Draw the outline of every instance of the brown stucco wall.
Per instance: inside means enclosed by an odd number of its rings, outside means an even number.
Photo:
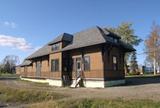
[[[16,73],[17,75],[21,75],[21,68],[22,67],[18,66],[16,68]]]
[[[32,59],[32,65],[30,66],[25,66],[26,69],[23,68],[25,67],[20,67],[21,76],[28,77],[33,77],[48,78],[59,79],[61,78],[62,62],[62,53],[58,51],[56,52],[52,52],[52,50],[50,55],[37,58]],[[59,59],[59,72],[51,72],[51,60],[54,59]],[[36,76],[36,63],[39,62],[41,63],[41,71],[40,76]],[[62,44],[60,41],[59,45],[60,43],[60,48],[62,48]],[[51,50],[51,47],[50,48]],[[17,71],[18,73],[18,70]]]
[[[89,56],[90,58],[90,71],[84,71],[83,74],[85,78],[103,78],[103,64],[102,57],[101,48],[99,47],[89,47],[87,48],[79,50],[75,50],[71,51],[71,57],[73,58],[82,57],[82,50],[83,50],[84,56]],[[76,72],[72,72],[72,78],[74,79],[76,76]]]
[[[26,71],[26,76],[30,76],[31,77],[35,75],[34,71],[33,73],[33,69],[32,65],[25,67],[27,68]]]
[[[49,67],[49,58],[45,59],[44,58],[41,62],[41,77],[45,78],[49,77],[49,70],[50,72]]]
[[[39,77],[44,78],[49,77],[49,56],[45,56],[45,57],[38,58],[34,60],[33,59],[33,64],[31,69],[30,70],[30,75],[28,75],[28,76],[32,75],[31,76],[35,77]],[[36,76],[36,63],[39,62],[41,63],[41,71],[40,76]]]
[[[104,77],[106,80],[119,79],[123,79],[124,77],[124,55],[123,51],[119,48],[113,46],[111,47],[106,50],[105,49],[104,58]],[[116,56],[117,57],[118,69],[116,70],[117,71],[113,70],[113,56]],[[109,50],[109,54],[108,52]]]
[[[49,71],[48,75],[49,73],[49,78],[50,78],[53,79],[51,78],[56,79],[61,79],[61,75],[62,71],[61,73],[62,69],[62,52],[56,51],[58,52],[54,52],[49,55]],[[59,71],[57,72],[51,72],[51,60],[53,59],[59,59]],[[62,42],[59,42],[60,46],[60,49],[62,49],[63,45],[62,46]]]
[[[49,65],[48,61],[49,63],[49,58],[48,57],[50,56],[43,56],[45,57],[37,58],[32,60],[32,64],[28,66],[26,66],[20,67],[20,70],[21,76],[26,77],[39,77],[44,78],[49,77]],[[40,76],[36,76],[36,62],[40,62],[41,64],[41,72]]]
[[[50,54],[49,59],[50,57],[49,62],[49,66],[50,78],[56,79],[60,79],[61,78],[62,64],[62,53],[61,52],[57,52],[57,53]],[[59,59],[59,71],[57,72],[51,72],[51,60],[53,59]]]
[[[122,49],[115,46],[102,46],[98,45],[96,46],[87,47],[70,51],[69,52],[68,54],[71,55],[68,57],[74,59],[72,58],[82,57],[82,52],[84,55],[85,56],[89,56],[90,58],[90,71],[85,71],[83,72],[83,76],[87,79],[91,78],[92,79],[96,78],[103,79],[107,80],[120,79],[124,78],[124,54]],[[24,67],[19,68],[20,72],[19,72],[17,68],[17,73],[21,73],[22,76],[29,77],[37,77],[36,74],[36,62],[41,62],[41,78],[42,78],[61,79],[62,73],[62,52],[53,52],[49,55],[44,57],[42,57],[35,59],[31,60],[33,61],[32,65],[28,66],[27,65],[27,69],[24,69]],[[51,72],[51,60],[53,59],[59,59],[59,71],[57,72]],[[118,70],[114,71],[113,68],[112,57],[115,56],[117,57],[118,66]],[[76,72],[72,70],[72,79],[76,78]],[[104,53],[102,50],[103,48],[101,47],[104,47]],[[65,58],[65,55],[63,55],[63,58]],[[62,48],[62,43],[61,46]],[[23,71],[25,70],[26,72]]]
[[[24,76],[25,76],[24,67],[21,67],[20,70],[21,75]]]

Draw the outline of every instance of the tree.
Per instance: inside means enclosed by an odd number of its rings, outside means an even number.
[[[123,23],[121,24],[116,28],[111,27],[109,28],[108,29],[118,35],[121,36],[122,40],[128,44],[133,45],[131,46],[135,46],[139,45],[139,43],[143,40],[141,39],[137,36],[135,35],[134,30],[132,27],[132,23],[125,22],[127,23]],[[126,68],[128,68],[127,64],[128,64],[131,53],[126,53],[125,56],[125,73],[128,73],[128,69]]]
[[[15,67],[16,65],[19,61],[19,57],[14,55],[9,55],[5,57],[2,63],[3,66],[3,70],[4,72],[13,73],[15,72]]]
[[[134,30],[132,27],[133,24],[131,23],[125,22],[127,23],[123,23],[121,24],[116,28],[109,28],[109,30],[115,33],[120,36],[121,36],[122,40],[128,44],[135,46],[139,45],[139,43],[143,40],[141,39],[137,36],[135,35]]]
[[[148,59],[153,62],[154,72],[154,76],[157,72],[157,68],[160,67],[160,26],[154,22],[153,23],[151,29],[151,31],[147,39],[145,40],[146,52]]]
[[[3,69],[2,64],[0,64],[0,73],[2,73]]]
[[[138,72],[138,66],[137,61],[136,52],[133,52],[131,56],[130,67],[130,72],[133,74],[137,74]]]

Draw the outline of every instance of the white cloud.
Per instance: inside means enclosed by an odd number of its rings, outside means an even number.
[[[34,48],[34,51],[40,50],[39,49],[43,46],[38,46]]]
[[[28,43],[24,38],[15,37],[13,36],[4,35],[0,35],[0,46],[9,47],[18,49],[24,51],[34,50],[36,49],[32,47],[31,44],[32,43]]]
[[[7,21],[3,21],[5,22],[0,22],[2,26],[13,28],[13,29],[17,27],[17,24],[15,22]]]

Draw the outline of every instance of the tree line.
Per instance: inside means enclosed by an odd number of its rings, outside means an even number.
[[[0,73],[11,73],[11,74],[15,73],[15,70],[16,66],[19,62],[19,57],[14,55],[8,55],[1,61],[0,66]]]

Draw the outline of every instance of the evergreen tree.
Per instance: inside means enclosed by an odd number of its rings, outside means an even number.
[[[137,74],[138,72],[138,66],[137,61],[136,52],[133,52],[131,56],[130,65],[130,72],[133,74]]]
[[[132,27],[133,24],[131,23],[126,23],[128,22],[124,23],[123,23],[119,25],[119,26],[115,28],[113,27],[109,27],[108,29],[114,33],[120,36],[121,36],[122,40],[128,44],[133,45],[131,46],[135,46],[139,45],[139,43],[143,40],[141,39],[137,36],[135,35],[134,30]],[[132,53],[126,53],[125,56],[125,62],[124,60],[125,64],[124,63],[125,67],[125,73],[129,73],[128,70],[128,65],[127,65],[129,61],[129,59]]]

